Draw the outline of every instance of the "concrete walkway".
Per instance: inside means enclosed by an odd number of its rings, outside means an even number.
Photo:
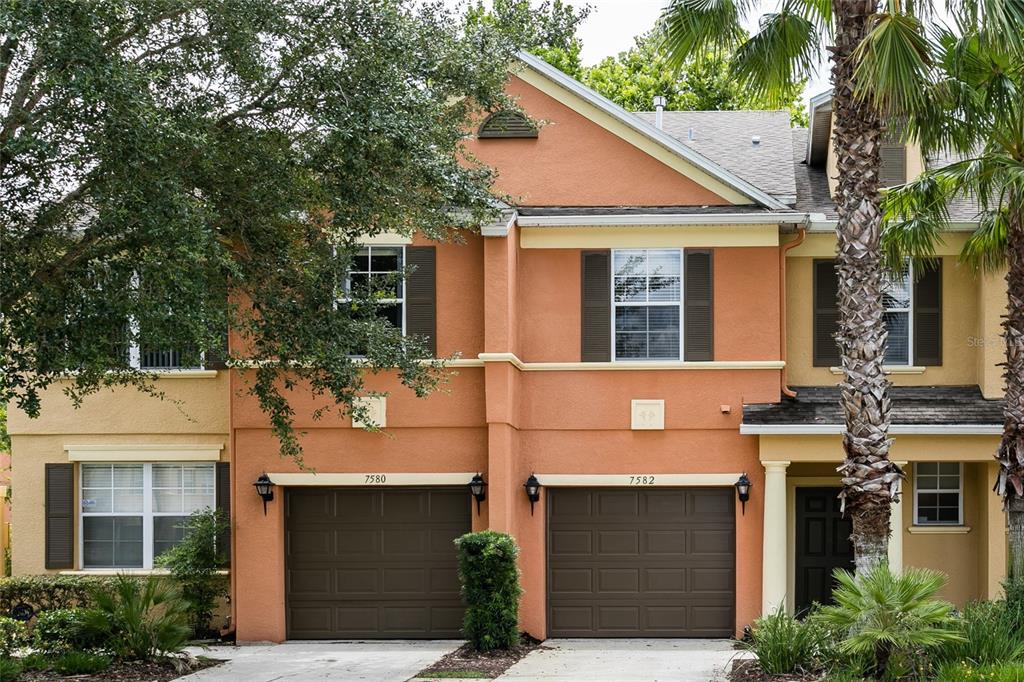
[[[406,682],[421,670],[461,645],[461,641],[445,640],[441,641],[337,641],[291,642],[273,645],[218,646],[207,649],[189,648],[191,655],[228,660],[224,664],[180,678],[189,682],[272,682],[280,680],[304,681],[309,680],[366,680],[376,682]]]
[[[749,655],[733,649],[733,642],[726,640],[647,639],[562,639],[546,641],[541,649],[536,650],[510,668],[499,680],[548,682],[562,680],[581,680],[589,682],[597,680],[628,680],[688,682],[717,682],[725,679],[725,668],[734,657]]]

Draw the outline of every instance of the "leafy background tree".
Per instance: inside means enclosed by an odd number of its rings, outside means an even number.
[[[355,291],[343,305],[336,300],[360,237],[388,231],[446,239],[491,217],[493,173],[462,153],[463,135],[480,111],[506,105],[503,87],[516,47],[508,35],[483,22],[467,27],[461,17],[436,4],[397,0],[266,0],[256,3],[225,3],[208,0],[114,0],[107,2],[8,0],[0,14],[0,344],[3,354],[0,399],[36,417],[44,390],[57,387],[76,403],[105,386],[126,385],[157,394],[151,376],[130,364],[127,346],[180,351],[186,363],[198,363],[202,353],[224,353],[225,329],[232,328],[253,367],[245,390],[257,398],[281,444],[282,454],[302,458],[287,393],[296,386],[308,387],[325,410],[348,411],[368,420],[353,399],[365,390],[364,373],[395,369],[404,384],[420,396],[434,389],[443,376],[424,348],[375,315],[377,291]]]

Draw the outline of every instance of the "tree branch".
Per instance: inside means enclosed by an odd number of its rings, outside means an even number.
[[[14,36],[9,36],[0,47],[0,98],[2,98],[5,88],[10,66],[13,60],[14,53],[18,45],[18,39]]]

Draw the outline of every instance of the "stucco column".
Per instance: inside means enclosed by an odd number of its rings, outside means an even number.
[[[762,577],[762,615],[768,615],[786,602],[787,580],[787,558],[789,554],[786,544],[787,496],[786,471],[790,461],[767,461],[762,463],[765,468]]]
[[[887,557],[891,571],[895,574],[901,573],[903,565],[903,536],[905,531],[903,523],[903,484],[901,480],[899,494],[895,501],[891,502],[890,532]],[[907,462],[896,461],[895,464],[905,471],[908,466]]]
[[[1002,498],[993,491],[1000,467],[995,461],[986,465],[986,493],[984,505],[986,516],[984,545],[986,554],[986,574],[981,577],[984,581],[981,587],[983,595],[988,599],[998,599],[1002,590],[1001,583],[1005,579],[1007,570],[1007,535],[1006,514],[1003,509]]]

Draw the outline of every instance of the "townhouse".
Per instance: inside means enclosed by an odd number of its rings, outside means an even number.
[[[429,335],[437,357],[450,358],[446,390],[418,400],[387,374],[370,378],[370,388],[388,395],[367,399],[384,433],[368,432],[344,417],[313,419],[316,403],[301,389],[291,395],[310,471],[281,458],[264,415],[243,390],[243,370],[161,368],[158,381],[196,418],[186,419],[176,406],[117,393],[92,397],[76,412],[51,396],[39,421],[13,413],[14,572],[150,570],[181,515],[208,505],[231,509],[232,621],[239,640],[458,637],[462,614],[452,539],[468,531],[489,528],[512,533],[521,545],[522,627],[535,637],[728,637],[769,608],[801,609],[827,593],[832,568],[850,565],[849,523],[836,508],[842,417],[838,409],[834,253],[829,97],[812,100],[810,130],[792,130],[786,112],[627,112],[544,63],[524,54],[507,87],[538,126],[510,111],[484,119],[470,150],[499,171],[498,190],[508,202],[499,219],[457,244],[382,234],[366,244],[357,265],[361,277],[416,266],[388,314],[407,332]],[[894,382],[893,456],[908,472],[889,551],[892,565],[930,566],[950,574],[946,595],[958,602],[995,595],[1005,567],[1005,520],[992,488],[1000,420],[998,323],[1005,301],[1001,279],[974,274],[956,261],[972,211],[964,205],[940,249],[941,266],[896,278],[887,285],[888,367]],[[884,151],[886,181],[896,185],[925,167],[917,149],[892,144]]]

